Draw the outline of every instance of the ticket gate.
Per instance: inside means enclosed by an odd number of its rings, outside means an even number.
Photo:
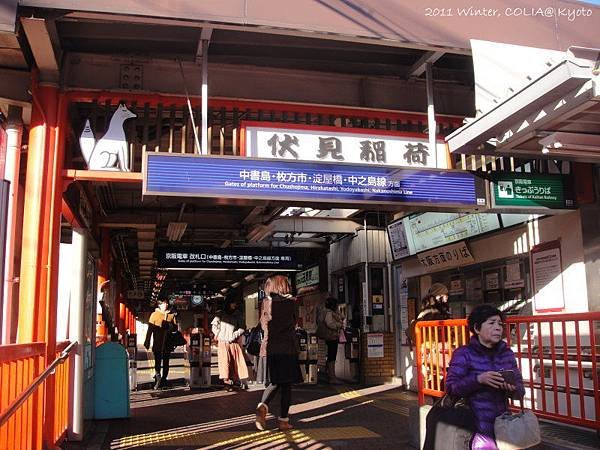
[[[137,390],[137,334],[128,334],[126,343],[127,343],[126,349],[128,355],[129,365],[129,384],[131,392]]]
[[[304,382],[307,382],[308,372],[308,335],[306,331],[302,329],[296,329],[296,336],[297,338],[299,351],[298,356],[299,364],[301,369],[302,375]]]
[[[211,386],[211,345],[209,336],[204,336],[200,333],[195,333],[190,336],[190,340],[188,356],[188,384],[190,388],[203,388]]]
[[[298,357],[302,375],[303,377],[304,383],[311,384],[317,384],[317,370],[318,348],[317,339],[315,335],[307,333],[304,329],[296,329],[296,335],[298,343],[299,352]]]
[[[318,340],[316,334],[308,334],[307,355],[307,375],[304,381],[309,384],[316,384],[318,377]]]
[[[358,329],[354,328],[347,328],[345,331],[347,339],[344,350],[345,350],[345,358],[349,361],[350,369],[350,375],[353,380],[359,380],[360,347],[360,333]]]

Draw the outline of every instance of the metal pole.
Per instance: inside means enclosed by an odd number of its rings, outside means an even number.
[[[368,244],[367,221],[367,213],[365,213],[363,226],[365,235],[364,241],[365,253],[365,288],[363,294],[363,331],[368,331],[367,314],[369,311],[369,295],[370,291],[369,280],[369,263],[368,265],[369,257],[368,251],[369,247]]]
[[[4,179],[0,181],[0,304],[0,329],[4,328],[4,322],[6,321],[8,325],[8,329],[10,329],[10,323],[12,318],[9,316],[4,316],[4,303],[8,303],[4,296],[4,278],[7,234],[8,218],[8,208],[10,196],[11,183]]]
[[[201,154],[206,155],[210,154],[208,146],[208,52],[209,40],[202,40],[202,84],[201,97],[202,119],[201,142]]]
[[[429,141],[429,145],[430,151],[436,162],[436,168],[437,166],[437,155],[436,134],[437,126],[435,116],[433,89],[432,62],[428,62],[426,65],[426,80],[427,102],[428,127]]]
[[[8,125],[6,130],[7,138],[7,145],[5,169],[5,178],[10,184],[9,200],[8,204],[4,272],[3,308],[2,315],[3,319],[0,342],[7,345],[13,341],[12,337],[14,327],[13,318],[13,306],[15,280],[14,257],[16,244],[15,235],[15,228],[17,220],[18,198],[18,181],[20,170],[21,146],[23,130],[22,118],[22,108],[14,106],[9,106],[8,117]]]
[[[84,374],[84,368],[83,355],[85,346],[92,344],[84,342],[84,328],[85,292],[87,257],[87,237],[84,229],[74,228],[72,235],[72,263],[71,267],[73,271],[69,320],[69,341],[79,343],[74,356],[73,369],[74,375],[73,380],[70,410],[71,416],[69,422],[69,439],[79,441],[83,440],[84,428],[84,398],[83,394]]]

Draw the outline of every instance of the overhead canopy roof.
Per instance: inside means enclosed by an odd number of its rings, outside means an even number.
[[[368,1],[364,0],[287,0],[275,2],[271,0],[180,0],[176,2],[149,2],[145,0],[122,0],[118,2],[107,2],[103,0],[20,0],[20,5],[91,13],[106,13],[212,23],[218,28],[230,26],[259,28],[274,32],[320,37],[326,35],[332,39],[360,38],[378,41],[383,45],[425,48],[443,48],[447,51],[468,52],[470,39],[479,39],[560,50],[565,50],[572,45],[591,47],[597,45],[600,26],[600,8],[586,3],[567,0],[557,0],[541,6],[539,0],[487,0],[484,5],[470,0],[455,0],[451,2],[433,1],[426,4],[420,1],[402,2],[395,0]],[[508,34],[506,30],[519,30]]]
[[[471,154],[492,154],[539,158],[543,154],[556,158],[596,162],[600,161],[600,49],[573,48],[564,54],[562,60],[549,61],[547,70],[528,81],[524,86],[508,91],[508,97],[496,100],[496,105],[485,111],[449,136],[447,140],[451,152]],[[476,68],[476,85],[485,85],[487,79],[479,78]],[[527,79],[523,70],[523,80]]]

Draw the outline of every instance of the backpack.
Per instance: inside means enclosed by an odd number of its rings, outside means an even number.
[[[259,356],[261,344],[262,343],[263,333],[262,328],[258,325],[251,329],[246,337],[244,344],[247,352],[251,355],[255,356]]]

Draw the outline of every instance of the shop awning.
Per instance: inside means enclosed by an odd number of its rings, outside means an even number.
[[[600,49],[572,48],[565,55],[563,60],[557,63],[510,96],[499,101],[496,106],[471,121],[450,135],[447,140],[451,152],[470,154],[505,155],[532,158],[546,154],[552,158],[600,162]]]

